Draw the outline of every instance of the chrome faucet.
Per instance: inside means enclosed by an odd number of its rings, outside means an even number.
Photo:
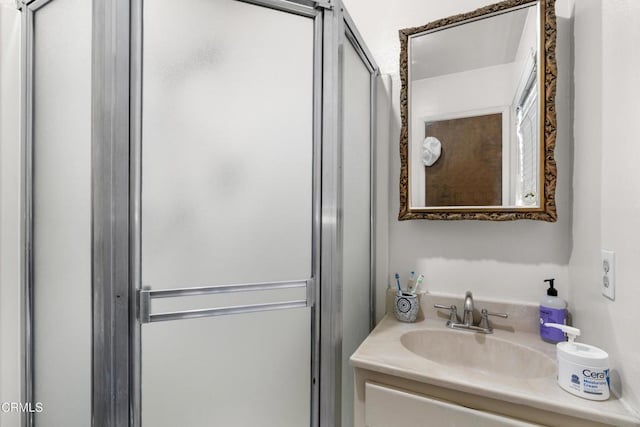
[[[488,316],[495,316],[505,318],[509,316],[504,313],[492,313],[485,309],[481,309],[481,321],[476,325],[474,325],[473,318],[474,305],[472,293],[468,290],[465,294],[463,309],[464,309],[462,321],[460,321],[457,313],[457,309],[455,305],[447,306],[445,305],[435,304],[433,308],[445,309],[449,310],[449,318],[446,324],[447,327],[454,329],[461,329],[470,330],[487,334],[493,333],[493,328],[489,320]]]
[[[471,291],[467,291],[465,295],[464,303],[463,307],[464,307],[463,315],[462,324],[466,326],[473,326],[473,312],[474,308],[473,297]]]

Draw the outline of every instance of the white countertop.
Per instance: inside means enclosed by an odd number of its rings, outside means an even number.
[[[352,366],[433,385],[447,388],[549,411],[617,426],[640,426],[640,420],[632,416],[613,393],[608,401],[592,401],[575,396],[561,389],[557,383],[555,375],[539,378],[517,378],[489,373],[470,368],[436,363],[411,352],[402,345],[400,339],[404,333],[422,329],[445,330],[461,334],[471,334],[475,332],[446,329],[445,320],[427,318],[414,323],[401,323],[392,316],[387,315],[376,327],[351,357],[350,361]],[[543,342],[536,333],[519,331],[515,332],[496,329],[492,336],[526,346],[543,353],[555,360],[555,345]],[[522,360],[522,365],[525,369],[528,361]]]

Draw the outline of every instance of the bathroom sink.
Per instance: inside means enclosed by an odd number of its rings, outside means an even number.
[[[492,336],[463,331],[445,330],[415,330],[401,335],[401,344],[408,350],[417,355],[439,364],[473,369],[491,375],[499,375],[520,378],[538,378],[556,375],[556,368],[554,360],[548,356],[536,350]]]

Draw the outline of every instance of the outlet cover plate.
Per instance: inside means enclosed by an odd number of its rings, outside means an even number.
[[[601,252],[600,282],[602,295],[612,300],[615,300],[615,252],[603,249]]]

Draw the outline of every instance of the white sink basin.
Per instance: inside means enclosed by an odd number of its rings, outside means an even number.
[[[464,331],[444,330],[415,330],[401,335],[401,343],[405,348],[417,355],[439,364],[473,369],[492,375],[499,375],[520,378],[538,378],[556,375],[556,368],[554,360],[548,356],[536,350],[489,335]]]

